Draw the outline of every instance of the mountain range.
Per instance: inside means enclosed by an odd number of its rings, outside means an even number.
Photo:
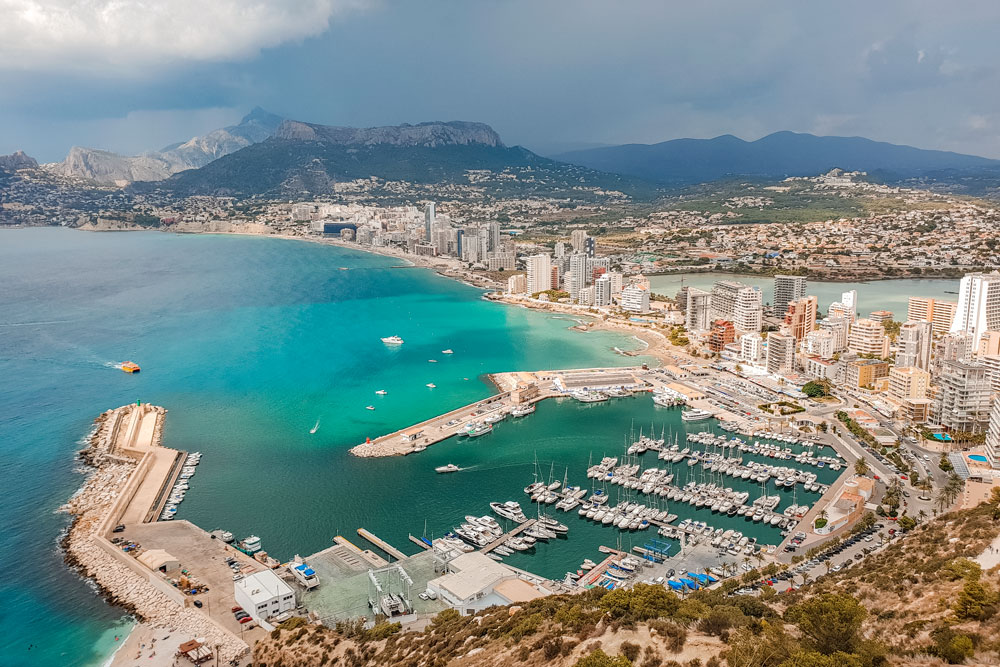
[[[628,175],[663,184],[690,184],[743,176],[779,178],[791,176],[810,176],[826,172],[833,168],[874,173],[893,179],[918,177],[933,172],[990,169],[1000,166],[1000,161],[952,152],[920,149],[857,137],[820,136],[783,131],[771,134],[755,141],[746,141],[731,135],[724,135],[710,139],[679,139],[653,144],[630,144],[573,151],[555,155],[555,159],[597,170]]]
[[[74,146],[62,162],[47,164],[46,168],[61,175],[120,185],[140,181],[160,181],[180,171],[201,167],[223,156],[264,140],[272,135],[283,119],[258,107],[242,119],[239,124],[215,130],[205,135],[136,156],[124,156],[103,150]]]
[[[331,194],[338,183],[376,177],[385,181],[405,181],[420,186],[455,184],[469,186],[474,179],[480,192],[501,196],[525,194],[585,197],[596,190],[653,190],[635,178],[603,173],[541,157],[522,147],[504,145],[499,135],[487,124],[461,121],[437,122],[366,128],[337,127],[285,120],[269,138],[218,159],[198,169],[181,172],[160,183],[134,185],[139,192],[157,189],[178,195],[285,196]],[[470,172],[491,172],[494,177],[477,179]],[[504,178],[495,177],[499,172],[508,172]]]

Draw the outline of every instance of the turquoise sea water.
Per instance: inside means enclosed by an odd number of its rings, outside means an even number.
[[[905,321],[909,296],[931,297],[956,302],[959,280],[945,279],[896,279],[881,281],[849,282],[807,281],[807,294],[817,296],[820,310],[824,313],[832,302],[839,301],[843,292],[853,289],[858,291],[858,311],[863,317],[876,310],[890,310],[896,320]],[[714,282],[721,280],[736,280],[752,286],[761,287],[764,303],[772,303],[774,278],[717,273],[690,273],[654,276],[649,277],[652,291],[672,297],[683,284],[710,291]]]
[[[0,503],[0,557],[12,567],[0,583],[0,663],[7,665],[73,665],[98,663],[111,653],[128,623],[64,565],[57,543],[68,517],[54,512],[83,481],[74,454],[99,412],[140,398],[169,408],[164,444],[205,454],[180,514],[207,529],[223,526],[242,536],[255,531],[274,555],[307,554],[327,546],[335,533],[353,534],[360,525],[379,531],[389,524],[416,531],[409,519],[437,512],[435,489],[424,483],[430,458],[371,462],[347,456],[349,446],[493,393],[482,374],[503,370],[637,363],[610,348],[630,346],[625,336],[567,331],[568,321],[481,300],[479,291],[420,269],[396,268],[392,259],[313,244],[252,237],[191,236],[144,233],[95,234],[48,228],[5,231],[0,237],[0,463],[4,503]],[[143,372],[132,377],[112,367],[125,359],[140,362]],[[399,349],[387,349],[378,339],[396,333],[408,341]],[[391,513],[401,506],[413,508],[406,521]]]
[[[467,442],[454,439],[407,458],[356,460],[345,452],[356,443],[491,394],[483,374],[504,370],[635,364],[639,359],[616,355],[611,347],[629,347],[629,338],[608,332],[568,332],[566,319],[483,301],[479,291],[420,269],[393,267],[396,260],[314,244],[253,237],[167,235],[159,233],[91,234],[60,229],[25,229],[0,233],[0,469],[4,502],[0,504],[0,556],[13,567],[0,583],[0,663],[14,665],[80,665],[100,663],[113,649],[129,623],[64,566],[57,542],[68,521],[57,509],[83,481],[74,456],[95,415],[138,398],[168,407],[164,444],[205,455],[178,515],[207,529],[224,528],[242,536],[256,532],[269,552],[280,558],[319,551],[338,533],[356,540],[355,529],[365,527],[408,552],[407,532],[440,534],[470,513],[487,513],[489,500],[517,499],[529,507],[521,490],[531,479],[536,455],[543,473],[584,485],[588,455],[618,454],[630,425],[683,430],[677,412],[655,408],[646,397],[590,405],[548,400],[529,418],[501,423],[492,434]],[[618,531],[586,523],[572,514],[570,538],[509,559],[512,564],[556,577],[616,538]],[[472,469],[453,475],[436,475],[432,469],[449,461]],[[143,371],[132,377],[112,367],[125,359],[141,363]],[[396,333],[407,341],[400,349],[387,348],[378,339]],[[715,515],[710,524],[736,528]],[[650,452],[643,465],[657,464]]]

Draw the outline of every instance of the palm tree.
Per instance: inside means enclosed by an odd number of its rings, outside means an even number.
[[[870,469],[866,459],[862,457],[856,460],[854,464],[854,470],[856,475],[861,476],[866,476]]]

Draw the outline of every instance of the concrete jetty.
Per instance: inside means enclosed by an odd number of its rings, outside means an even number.
[[[351,454],[361,457],[384,457],[410,454],[461,433],[466,423],[499,414],[506,415],[516,406],[534,404],[547,398],[569,396],[572,391],[580,389],[595,389],[626,386],[636,389],[647,389],[650,385],[641,376],[645,371],[640,367],[612,367],[562,370],[500,373],[489,376],[501,393],[453,410],[411,426],[357,445],[350,450]]]
[[[405,560],[408,556],[388,543],[364,528],[359,528],[357,531],[358,535],[367,540],[398,560]]]
[[[488,553],[504,543],[511,538],[516,536],[536,523],[536,519],[529,519],[529,520],[517,526],[510,531],[480,550],[483,554]]]

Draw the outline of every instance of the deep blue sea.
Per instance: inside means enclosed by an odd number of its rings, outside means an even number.
[[[482,300],[480,291],[420,269],[400,268],[397,260],[316,244],[256,237],[175,235],[139,232],[94,234],[53,227],[0,232],[0,556],[9,568],[0,582],[0,663],[7,665],[87,665],[103,663],[131,623],[97,596],[92,587],[63,565],[58,541],[69,519],[55,511],[84,480],[75,455],[98,413],[137,399],[168,407],[164,444],[205,454],[179,515],[209,530],[221,526],[241,536],[256,532],[270,552],[281,558],[325,549],[334,534],[352,535],[362,525],[397,542],[400,534],[422,530],[423,518],[450,523],[436,505],[447,494],[429,472],[447,449],[434,456],[364,462],[345,453],[367,436],[380,435],[493,393],[483,375],[496,371],[637,363],[612,351],[635,343],[617,333],[568,331],[572,321]],[[126,359],[140,363],[143,372],[132,377],[113,367]],[[378,339],[396,333],[407,343],[390,350]],[[492,457],[486,436],[477,460],[485,465]],[[454,495],[444,505],[459,507]]]

